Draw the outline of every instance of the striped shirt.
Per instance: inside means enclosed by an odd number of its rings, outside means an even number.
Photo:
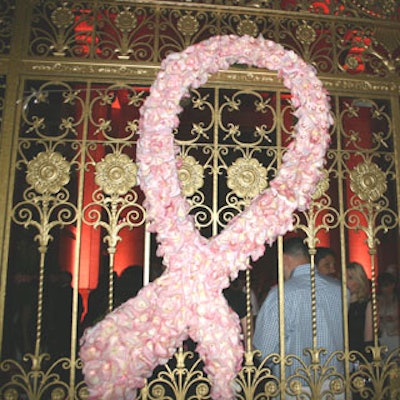
[[[293,354],[303,360],[307,366],[311,363],[310,354],[302,352],[306,348],[312,348],[313,343],[312,330],[311,290],[310,264],[305,264],[295,268],[290,278],[284,284],[284,316],[285,338],[285,355]],[[333,351],[344,350],[342,302],[342,288],[339,280],[316,273],[315,278],[316,289],[317,347],[327,349],[327,354],[321,354],[320,364],[324,364],[327,358]],[[274,287],[270,291],[261,308],[257,317],[253,341],[254,347],[261,352],[263,358],[273,353],[279,353],[280,349],[279,326],[279,310],[278,287]],[[293,364],[286,367],[286,378],[294,374],[296,368],[301,364],[294,359]],[[334,357],[329,365],[334,366],[338,372],[343,372],[343,365]],[[279,377],[279,366],[269,365],[275,374]]]

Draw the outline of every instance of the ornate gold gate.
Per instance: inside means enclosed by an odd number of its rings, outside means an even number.
[[[122,290],[121,280],[138,269],[126,267],[139,265],[142,272],[127,288],[154,280],[162,271],[162,260],[157,256],[154,236],[146,231],[144,200],[137,181],[135,153],[140,109],[164,57],[213,35],[232,34],[264,37],[282,44],[313,64],[330,95],[334,121],[324,178],[315,192],[310,209],[294,215],[295,232],[306,239],[311,252],[321,243],[334,248],[340,260],[344,302],[346,298],[345,266],[350,260],[362,263],[371,279],[374,316],[374,347],[363,368],[351,371],[353,355],[349,353],[346,308],[343,315],[346,349],[341,353],[347,370],[330,388],[331,393],[345,392],[347,398],[359,393],[365,398],[400,399],[398,359],[399,349],[389,354],[379,344],[376,276],[399,262],[399,76],[399,2],[309,1],[91,1],[4,0],[0,8],[0,162],[3,178],[0,183],[1,260],[0,335],[1,340],[0,399],[87,399],[78,353],[81,331],[135,293]],[[236,64],[228,70],[219,72],[182,102],[183,110],[174,138],[179,148],[179,176],[197,225],[204,237],[215,235],[261,191],[276,174],[296,120],[291,112],[290,94],[275,73]],[[250,288],[262,302],[269,286],[284,279],[278,270],[279,252],[274,244],[246,275],[247,305],[246,352],[241,373],[237,377],[240,399],[272,398],[279,395],[296,394],[297,386],[272,376],[264,363],[257,363],[251,345]],[[156,370],[139,396],[144,399],[210,399],[208,379],[202,371],[202,364],[188,343],[180,349],[167,365]],[[103,289],[95,304],[101,308],[92,315],[88,296],[101,284]],[[304,375],[311,377],[317,365],[305,366]],[[290,355],[278,354],[276,362],[290,361]],[[322,377],[331,373],[319,365]],[[317,391],[319,380],[310,386]]]

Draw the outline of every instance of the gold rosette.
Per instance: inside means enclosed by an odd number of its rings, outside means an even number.
[[[177,27],[180,32],[184,35],[187,36],[191,36],[195,33],[196,33],[199,28],[200,24],[199,23],[195,17],[191,15],[184,15],[178,20]]]
[[[72,11],[68,8],[65,6],[61,6],[63,7],[57,7],[53,12],[51,15],[51,19],[55,26],[61,29],[64,29],[71,25],[74,21],[74,15]]]
[[[253,198],[263,191],[267,186],[267,170],[257,159],[251,158],[244,158],[240,157],[228,168],[227,175],[228,173],[227,185],[238,197],[251,199]]]
[[[136,185],[137,181],[137,166],[127,155],[117,152],[106,155],[100,162],[96,164],[95,181],[98,186],[108,195],[123,195],[127,193],[129,189]]]
[[[182,164],[178,169],[178,177],[181,183],[182,194],[186,196],[191,196],[199,189],[203,186],[204,182],[204,173],[203,168],[194,157],[190,156],[184,156],[180,158]]]
[[[115,19],[116,25],[121,31],[122,32],[128,32],[136,28],[137,24],[137,20],[134,14],[130,11],[125,10],[119,13]]]
[[[26,180],[37,192],[42,194],[49,193],[56,193],[64,186],[68,183],[70,179],[69,175],[70,165],[60,153],[51,151],[44,151],[46,152],[41,152],[27,164],[27,171]]]
[[[357,165],[350,173],[350,188],[361,200],[368,201],[376,201],[384,194],[387,188],[386,181],[386,175],[376,164],[368,160]]]

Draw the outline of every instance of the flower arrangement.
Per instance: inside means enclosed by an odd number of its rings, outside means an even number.
[[[204,361],[204,370],[212,383],[211,394],[213,399],[235,399],[235,377],[241,367],[243,350],[240,339],[239,319],[227,304],[221,292],[240,271],[246,269],[249,255],[254,261],[264,253],[265,243],[272,244],[278,236],[292,229],[292,214],[297,209],[304,210],[308,205],[322,173],[324,158],[329,142],[329,127],[332,123],[328,97],[313,68],[302,60],[292,51],[288,51],[278,44],[260,37],[226,35],[214,37],[189,47],[182,52],[171,54],[162,62],[161,69],[141,110],[137,155],[139,181],[144,192],[150,231],[157,233],[158,255],[163,257],[166,270],[159,278],[142,289],[137,296],[120,306],[84,334],[80,355],[84,363],[83,368],[91,399],[132,399],[158,364],[165,364],[189,335],[198,344],[196,349]],[[180,100],[189,95],[189,87],[197,88],[206,82],[210,74],[227,69],[235,62],[277,71],[284,84],[291,92],[291,99],[298,121],[294,129],[294,138],[284,154],[281,167],[267,189],[257,196],[241,214],[234,217],[220,234],[209,239],[204,238],[196,228],[186,200],[181,192],[176,157],[177,152],[172,132],[179,124]]]

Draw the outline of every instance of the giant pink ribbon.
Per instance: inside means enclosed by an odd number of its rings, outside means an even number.
[[[151,232],[157,232],[158,255],[162,256],[166,271],[157,279],[142,289],[137,296],[120,306],[84,334],[80,354],[83,361],[83,370],[91,399],[132,399],[156,366],[167,362],[186,338],[191,337],[197,344],[197,350],[204,362],[204,370],[212,383],[211,394],[214,399],[234,399],[236,391],[234,379],[240,369],[243,354],[238,317],[229,307],[221,292],[240,271],[246,269],[248,258],[257,259],[264,253],[265,243],[272,244],[278,235],[282,235],[292,228],[292,214],[296,209],[305,210],[320,178],[329,141],[328,129],[331,123],[329,100],[313,69],[291,51],[287,51],[280,45],[262,38],[229,35],[213,37],[190,47],[180,53],[171,54],[162,62],[161,69],[141,110],[140,133],[137,150],[140,184],[146,196],[145,204]],[[189,205],[181,193],[175,157],[176,151],[172,132],[179,124],[180,100],[188,95],[190,87],[198,87],[206,82],[209,75],[228,68],[235,63],[246,64],[277,71],[284,84],[291,92],[291,99],[298,121],[294,129],[295,134],[282,159],[282,166],[268,188],[261,194],[239,215],[233,218],[219,235],[207,239],[200,235],[189,212]]]

